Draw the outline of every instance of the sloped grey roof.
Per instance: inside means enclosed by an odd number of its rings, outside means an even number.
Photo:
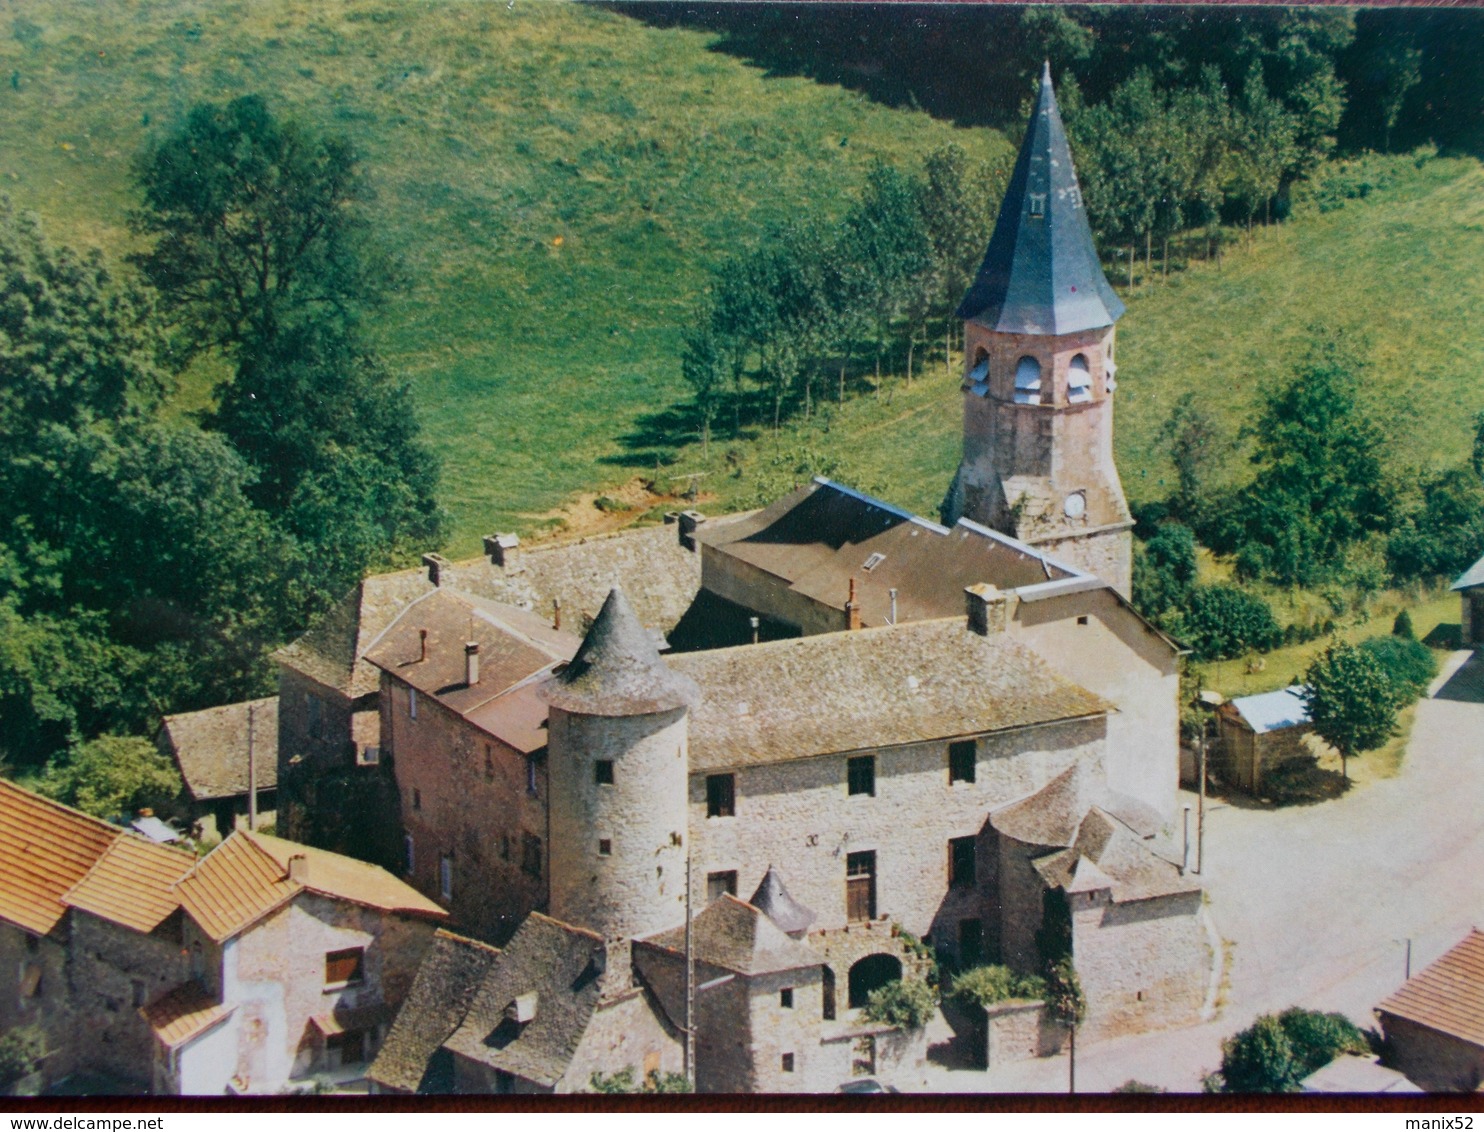
[[[803,943],[793,939],[756,907],[724,893],[695,917],[692,927],[692,952],[697,961],[745,975],[756,975],[816,966],[822,962],[822,957]],[[684,925],[651,936],[643,942],[669,952],[684,955]]]
[[[1472,565],[1451,585],[1450,589],[1456,591],[1466,590],[1484,585],[1484,557],[1482,557]]]
[[[572,662],[543,689],[547,703],[569,712],[605,716],[623,716],[659,713],[694,704],[700,696],[694,681],[671,669],[661,658],[651,635],[644,629],[621,589],[613,588]]]
[[[956,314],[1000,332],[1053,335],[1113,325],[1126,308],[1103,276],[1054,93],[1049,65],[1043,71],[1039,94],[983,263]]]
[[[1083,798],[1078,768],[1074,766],[1066,769],[1035,793],[992,811],[988,820],[995,830],[1025,844],[1064,847],[1072,844],[1086,808]]]
[[[970,631],[962,617],[888,627],[831,633],[672,657],[671,667],[694,678],[703,692],[690,722],[690,765],[693,773],[785,761],[790,759],[975,735],[1062,720],[1092,717],[1114,710],[1107,701],[1055,674],[1039,656],[1005,636],[985,637]]]
[[[188,792],[196,802],[246,795],[248,789],[248,737],[250,717],[257,786],[259,790],[273,789],[277,785],[278,696],[163,717],[162,738],[178,767]]]
[[[1180,874],[1179,867],[1152,851],[1146,843],[1124,825],[1101,808],[1094,806],[1082,817],[1074,841],[1069,847],[1036,859],[1033,865],[1049,888],[1059,887],[1070,893],[1108,890],[1115,904],[1200,891],[1200,882]]]
[[[751,905],[764,913],[784,932],[790,935],[805,932],[816,919],[816,913],[794,899],[788,891],[778,871],[770,864],[761,882],[749,901]]]
[[[1276,691],[1232,699],[1227,703],[1255,733],[1260,734],[1311,724],[1311,720],[1303,695],[1304,685],[1292,685]]]
[[[440,929],[417,971],[416,977],[376,1058],[365,1075],[383,1086],[405,1092],[441,1094],[454,1092],[451,1059],[439,1049],[460,1025],[487,973],[500,954],[498,948]]]
[[[532,912],[487,970],[464,1019],[443,1047],[480,1063],[546,1087],[554,1086],[565,1074],[599,1002],[605,950],[600,936]],[[506,1009],[518,996],[536,994],[536,1016],[525,1024],[506,1019]]]

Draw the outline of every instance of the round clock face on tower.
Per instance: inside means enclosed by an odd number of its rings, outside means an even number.
[[[1069,518],[1076,519],[1080,518],[1085,514],[1086,506],[1086,500],[1084,492],[1075,492],[1068,495],[1064,501],[1063,507],[1065,515]]]

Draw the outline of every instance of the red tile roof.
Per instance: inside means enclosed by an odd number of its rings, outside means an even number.
[[[143,934],[152,931],[179,907],[179,899],[173,887],[196,863],[197,857],[189,850],[162,845],[136,835],[119,836],[103,854],[84,878],[63,896],[64,903]]]
[[[1438,960],[1410,979],[1377,1007],[1377,1012],[1405,1019],[1474,1044],[1484,1046],[1484,932],[1473,928],[1468,936]]]
[[[194,1037],[227,1016],[234,1008],[216,1002],[199,983],[191,982],[182,985],[139,1011],[161,1042],[171,1049]]]
[[[11,782],[0,780],[0,918],[41,936],[51,931],[67,912],[62,897],[87,874],[113,842],[124,835],[121,829],[25,790]]]

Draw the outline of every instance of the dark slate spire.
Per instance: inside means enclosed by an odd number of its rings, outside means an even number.
[[[604,716],[625,716],[651,714],[693,705],[700,699],[699,687],[688,677],[671,670],[661,658],[651,635],[642,626],[620,588],[612,589],[575,657],[543,693],[548,703],[568,712]]]
[[[792,898],[774,867],[770,865],[762,881],[748,902],[767,916],[786,934],[793,936],[804,933],[816,919],[815,913]]]
[[[1112,325],[1126,309],[1107,281],[1100,266],[1052,86],[1049,62],[1043,71],[1040,92],[985,257],[974,282],[957,311],[958,318],[975,320],[995,331],[1047,335],[1067,333]]]

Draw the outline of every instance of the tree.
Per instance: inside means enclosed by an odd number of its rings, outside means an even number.
[[[1342,1015],[1291,1008],[1278,1015],[1263,1015],[1250,1027],[1223,1041],[1223,1059],[1220,1074],[1220,1091],[1230,1093],[1298,1093],[1303,1079],[1341,1054],[1369,1052],[1365,1035]]]
[[[1069,1092],[1075,1093],[1075,1045],[1077,1028],[1086,1017],[1087,1004],[1070,954],[1047,966],[1045,977],[1046,987],[1044,997],[1048,1018],[1066,1027],[1069,1040]]]
[[[1229,659],[1251,651],[1264,651],[1275,647],[1281,638],[1281,632],[1268,604],[1260,598],[1234,586],[1216,584],[1193,587],[1184,610],[1165,618],[1162,623],[1170,633],[1190,647],[1196,659],[1202,661]]]
[[[1382,746],[1393,735],[1400,698],[1397,688],[1376,656],[1353,646],[1339,644],[1329,648],[1311,664],[1305,676],[1305,686],[1301,694],[1316,733],[1340,753],[1342,760],[1342,774],[1347,775],[1348,758]]]
[[[171,761],[147,740],[131,736],[105,735],[79,745],[62,761],[50,767],[39,783],[40,791],[47,796],[100,818],[112,819],[121,815],[129,816],[146,807],[159,811],[170,811],[184,789],[179,773]]]
[[[1179,523],[1169,522],[1161,525],[1147,542],[1136,544],[1133,577],[1134,602],[1141,611],[1157,622],[1167,614],[1184,609],[1188,605],[1197,575],[1197,561],[1194,537],[1190,529]]]
[[[1169,500],[1173,513],[1187,523],[1199,525],[1205,509],[1207,484],[1222,447],[1222,432],[1216,420],[1202,408],[1202,401],[1194,393],[1186,392],[1176,403],[1161,430],[1160,438],[1169,445],[1171,459],[1175,467],[1177,488]]]
[[[872,990],[863,1013],[870,1020],[904,1029],[917,1030],[925,1026],[937,1008],[937,995],[931,986],[919,979],[899,979]]]
[[[1414,504],[1396,525],[1386,544],[1387,564],[1397,581],[1455,577],[1475,561],[1484,542],[1484,482],[1468,467],[1458,467],[1427,476],[1422,480],[1419,503]]]
[[[1437,673],[1438,665],[1432,650],[1411,636],[1410,620],[1407,621],[1405,635],[1396,633],[1370,638],[1361,642],[1358,648],[1376,660],[1390,679],[1399,696],[1408,701],[1421,697]],[[1398,621],[1407,614],[1405,610],[1398,617]]]
[[[1408,611],[1404,609],[1399,611],[1393,623],[1392,634],[1406,640],[1415,640],[1415,633],[1412,620]]]

